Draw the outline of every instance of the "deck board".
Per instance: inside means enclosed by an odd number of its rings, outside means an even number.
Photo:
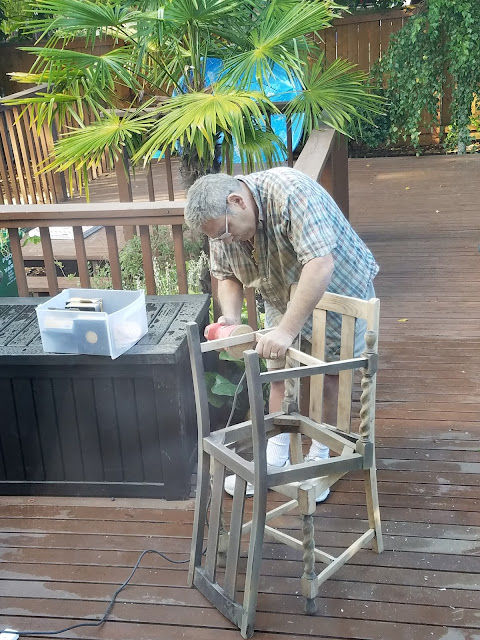
[[[320,588],[318,617],[304,617],[302,599],[297,595],[302,565],[300,554],[275,542],[265,542],[255,638],[260,640],[313,638],[373,640],[480,640],[480,444],[480,324],[478,183],[480,157],[429,157],[350,160],[352,223],[371,247],[382,269],[375,283],[382,307],[376,426],[379,489],[386,548],[380,556],[364,549]],[[174,503],[152,500],[31,497],[0,497],[0,624],[19,629],[57,629],[89,617],[101,617],[115,588],[125,580],[143,548],[153,548],[179,560],[188,556],[194,502]],[[177,640],[234,640],[241,636],[197,591],[186,587],[186,565],[172,565],[157,555],[148,555],[114,608],[111,619],[101,630],[90,628],[73,630],[62,637],[113,640]],[[316,516],[316,539],[333,552],[365,524],[366,515],[361,476],[356,473],[341,481]],[[299,531],[299,520],[291,514],[281,517],[280,524],[287,531]],[[244,544],[240,572],[246,563]]]

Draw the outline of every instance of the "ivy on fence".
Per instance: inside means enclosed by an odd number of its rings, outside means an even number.
[[[458,146],[459,153],[464,153],[470,140],[469,126],[472,118],[472,103],[477,102],[480,83],[480,3],[476,0],[426,0],[417,14],[411,17],[401,30],[393,35],[388,49],[382,59],[378,69],[380,74],[385,74],[387,84],[385,94],[390,104],[389,113],[391,120],[390,134],[393,140],[409,136],[416,147],[419,143],[419,122],[426,124],[430,121],[440,126],[442,100],[446,90],[451,89],[452,97],[450,112],[451,129],[448,140],[450,146]]]

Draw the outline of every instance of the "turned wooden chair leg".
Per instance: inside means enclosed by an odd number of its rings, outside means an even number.
[[[306,598],[305,603],[305,613],[308,615],[315,615],[317,608],[316,599],[319,589],[315,567],[315,545],[313,515],[316,511],[315,488],[311,483],[304,483],[298,490],[298,502],[302,520],[303,546],[303,553],[304,571],[301,580],[301,585],[302,595]]]

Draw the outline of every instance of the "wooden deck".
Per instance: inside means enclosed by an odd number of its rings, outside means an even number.
[[[255,638],[259,640],[312,638],[378,640],[480,640],[480,408],[480,306],[478,184],[480,157],[445,157],[352,160],[351,165],[351,220],[377,256],[381,269],[375,285],[382,301],[381,370],[379,376],[377,417],[379,485],[386,549],[380,556],[365,549],[321,587],[317,618],[303,616],[303,600],[298,596],[301,555],[276,543],[266,542]],[[178,560],[188,557],[193,502],[170,504],[161,501],[0,497],[1,625],[21,629],[57,630],[86,618],[100,618],[113,592],[127,577],[142,549],[154,548]],[[148,555],[115,606],[110,620],[100,629],[78,629],[61,637],[115,640],[208,640],[240,638],[239,633],[195,590],[186,588],[186,565],[171,565],[158,556]],[[366,513],[359,476],[341,482],[314,518],[319,542],[333,549],[349,540]],[[299,529],[299,521],[293,515],[282,517],[284,529]]]

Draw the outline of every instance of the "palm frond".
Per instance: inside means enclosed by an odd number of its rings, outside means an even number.
[[[250,172],[267,168],[283,162],[287,151],[285,146],[278,136],[271,131],[259,128],[256,128],[253,133],[249,128],[245,133],[242,143],[236,143],[236,149],[240,158],[243,172]],[[222,156],[226,158],[226,149]]]
[[[59,31],[66,35],[86,35],[87,42],[94,42],[101,32],[108,28],[117,28],[134,21],[137,15],[137,11],[128,9],[120,0],[105,0],[99,3],[92,0],[39,0],[31,10],[32,18],[28,24],[28,31],[32,33],[43,32],[42,37],[52,31]]]
[[[239,5],[238,0],[175,0],[177,1],[166,4],[164,17],[166,21],[172,21],[178,24],[183,25],[194,20],[197,25],[217,25],[218,20],[223,17],[230,16],[234,16],[239,9]]]
[[[75,171],[81,188],[82,183],[88,190],[87,170],[92,167],[97,166],[106,155],[108,165],[113,169],[118,158],[121,158],[124,148],[131,157],[137,149],[143,136],[152,128],[153,121],[150,115],[140,112],[135,112],[126,116],[121,116],[110,112],[103,115],[102,119],[82,128],[73,128],[62,136],[56,143],[51,157],[48,164],[42,168],[42,171],[65,171],[70,172]]]
[[[256,132],[266,127],[267,113],[277,111],[273,104],[259,92],[247,92],[239,90],[227,90],[214,85],[211,92],[197,92],[181,94],[162,104],[158,111],[163,115],[154,126],[147,140],[135,155],[133,161],[138,162],[143,158],[147,163],[158,150],[165,152],[167,148],[174,149],[177,143],[181,146],[195,146],[200,160],[211,161],[214,156],[215,146],[221,133],[235,138],[240,148],[249,139],[255,137]]]
[[[304,115],[303,135],[305,139],[311,131],[322,123],[327,123],[342,133],[346,133],[347,124],[360,120],[368,121],[368,116],[363,115],[365,111],[374,114],[383,114],[382,106],[384,99],[370,90],[367,84],[367,75],[357,69],[356,65],[342,59],[337,59],[324,70],[323,61],[320,57],[303,79],[305,87],[289,104],[286,110],[287,118],[299,113]]]
[[[256,24],[248,37],[249,41],[249,49],[231,57],[225,64],[225,81],[246,88],[254,77],[262,88],[266,78],[271,74],[271,65],[273,61],[284,69],[300,73],[301,64],[294,49],[294,41],[302,38],[313,31],[328,27],[339,6],[332,2],[326,2],[322,0],[314,0],[310,2],[299,1],[293,5],[278,19],[274,12],[268,13],[265,19]]]

